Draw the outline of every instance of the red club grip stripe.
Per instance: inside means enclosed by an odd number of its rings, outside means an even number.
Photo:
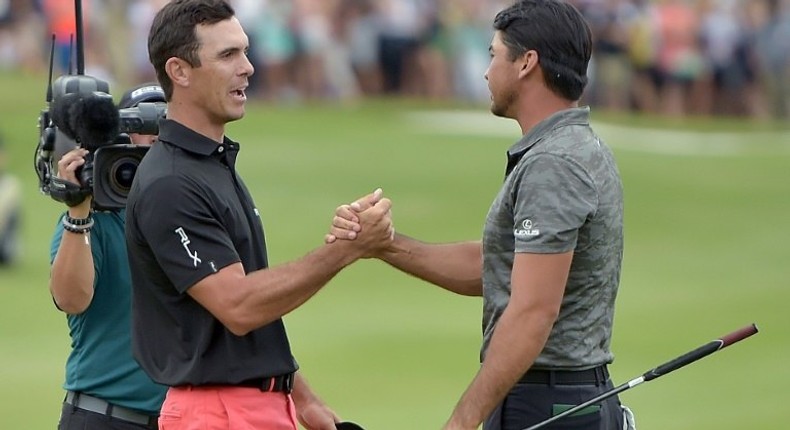
[[[757,333],[758,329],[755,324],[751,324],[720,338],[723,343],[720,349],[742,340]]]

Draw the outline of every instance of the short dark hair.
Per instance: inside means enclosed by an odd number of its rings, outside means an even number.
[[[175,57],[182,59],[195,68],[201,65],[198,55],[199,45],[195,29],[200,24],[214,24],[231,18],[236,14],[228,2],[224,0],[173,0],[165,5],[157,14],[154,19],[148,37],[148,45],[149,59],[156,72],[157,79],[163,89],[167,100],[171,99],[173,88],[172,82],[166,73],[165,66],[168,59]]]
[[[592,50],[592,34],[589,26],[579,11],[572,4],[559,0],[520,0],[511,6],[499,12],[494,19],[494,29],[501,32],[502,41],[508,49],[509,59],[514,60],[530,50],[536,50],[539,56],[539,65],[543,73],[547,88],[566,99],[575,101],[580,99],[588,80],[587,69]]]

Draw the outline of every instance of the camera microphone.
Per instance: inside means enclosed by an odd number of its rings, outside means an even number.
[[[53,124],[68,138],[78,142],[80,146],[92,152],[102,146],[112,143],[115,139],[119,132],[120,124],[119,113],[110,95],[102,92],[95,91],[86,95],[75,93],[65,94],[55,99],[51,105],[50,114]]]
[[[79,94],[75,93],[68,93],[54,99],[50,104],[50,110],[49,115],[53,124],[67,137],[72,140],[76,140],[76,134],[71,126],[71,122],[69,118],[70,112],[70,107],[79,99]]]
[[[90,96],[81,98],[75,103],[70,106],[68,118],[70,129],[74,131],[76,139],[82,147],[92,152],[101,147],[112,143],[118,135],[120,124],[118,110],[109,94],[94,91]]]

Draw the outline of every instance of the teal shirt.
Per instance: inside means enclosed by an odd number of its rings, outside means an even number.
[[[159,413],[167,387],[153,382],[144,372],[133,358],[131,348],[131,282],[124,236],[124,226],[125,210],[117,212],[97,212],[93,214],[95,224],[91,231],[90,236],[95,271],[94,294],[91,305],[80,315],[67,315],[72,350],[67,360],[64,389],[82,392],[105,400],[113,404],[141,411],[153,415]],[[64,230],[59,217],[51,248],[51,261],[55,258]]]

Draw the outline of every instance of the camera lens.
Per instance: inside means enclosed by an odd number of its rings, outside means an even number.
[[[140,160],[133,158],[121,158],[114,165],[110,175],[113,189],[120,191],[125,193],[129,191]]]
[[[96,151],[94,162],[94,174],[93,199],[94,207],[98,210],[111,210],[123,208],[138,168],[149,148],[145,146],[140,146],[128,144],[117,144],[101,147]]]

